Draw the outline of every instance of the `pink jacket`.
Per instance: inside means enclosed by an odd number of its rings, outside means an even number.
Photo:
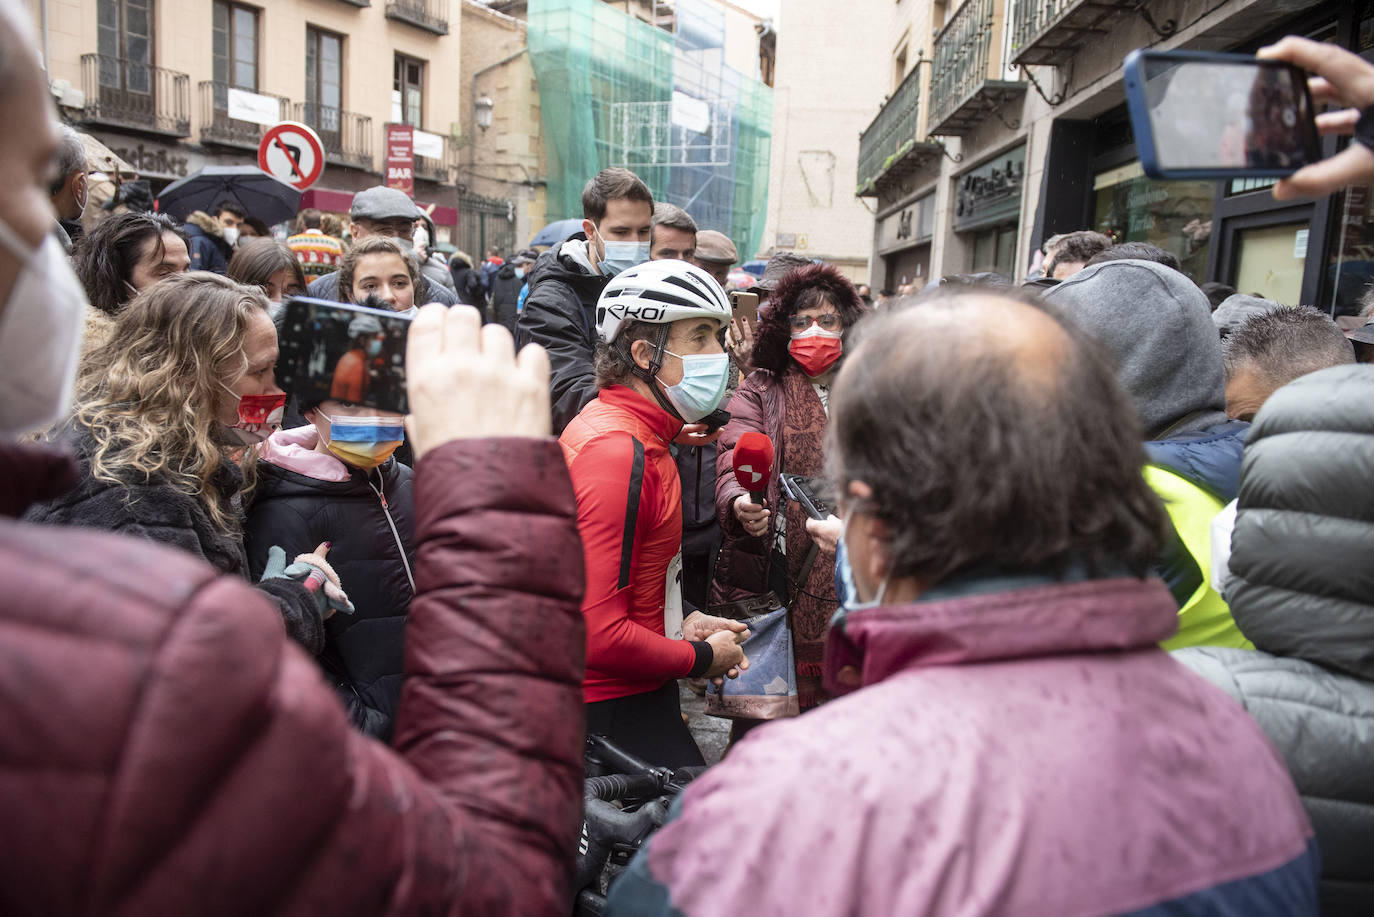
[[[612,892],[607,917],[631,915],[1075,915],[1146,913],[1232,914],[1265,917],[1316,915],[1317,853],[1307,820],[1283,763],[1245,710],[1156,647],[1176,628],[1177,606],[1159,580],[1113,579],[1044,585],[984,579],[905,605],[848,612],[830,628],[826,687],[844,696],[796,719],[764,724],[687,789],[678,816],[654,835]]]

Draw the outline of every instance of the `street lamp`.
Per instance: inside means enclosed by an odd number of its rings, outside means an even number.
[[[484,132],[491,126],[493,118],[494,102],[490,97],[483,95],[474,100],[475,121],[479,129]]]

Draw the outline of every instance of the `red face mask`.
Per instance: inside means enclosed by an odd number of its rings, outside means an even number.
[[[807,330],[792,335],[788,352],[808,376],[815,377],[823,374],[834,365],[843,352],[843,341],[841,332],[824,330],[814,323]]]
[[[237,407],[238,423],[228,428],[229,434],[241,444],[251,446],[268,438],[281,425],[287,395],[283,393],[271,395],[239,395]]]
[[[279,394],[245,395],[239,397],[238,412],[240,422],[244,424],[279,424],[286,400],[284,392]]]

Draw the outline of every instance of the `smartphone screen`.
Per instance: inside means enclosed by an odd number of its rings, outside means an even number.
[[[1207,60],[1148,53],[1143,55],[1143,91],[1153,143],[1155,164],[1160,171],[1183,172],[1214,170],[1221,174],[1238,174],[1243,172],[1290,173],[1321,158],[1312,105],[1303,72],[1285,63],[1248,58]]]
[[[729,294],[734,318],[739,319],[747,318],[751,326],[756,326],[758,318],[759,298],[758,294],[736,291]]]
[[[408,413],[405,382],[405,347],[411,318],[400,314],[304,297],[288,298],[279,331],[279,355],[275,378],[283,390],[303,401],[336,400],[402,414]]]

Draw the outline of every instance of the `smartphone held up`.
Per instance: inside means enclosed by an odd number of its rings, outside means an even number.
[[[400,313],[304,297],[292,297],[287,301],[279,331],[279,356],[275,375],[281,388],[301,402],[338,401],[403,414],[408,413],[405,374],[406,341],[412,318]]]
[[[1153,179],[1202,179],[1284,177],[1322,158],[1313,102],[1304,71],[1289,63],[1236,54],[1184,51],[1132,51],[1124,62],[1124,85],[1142,170]]]

